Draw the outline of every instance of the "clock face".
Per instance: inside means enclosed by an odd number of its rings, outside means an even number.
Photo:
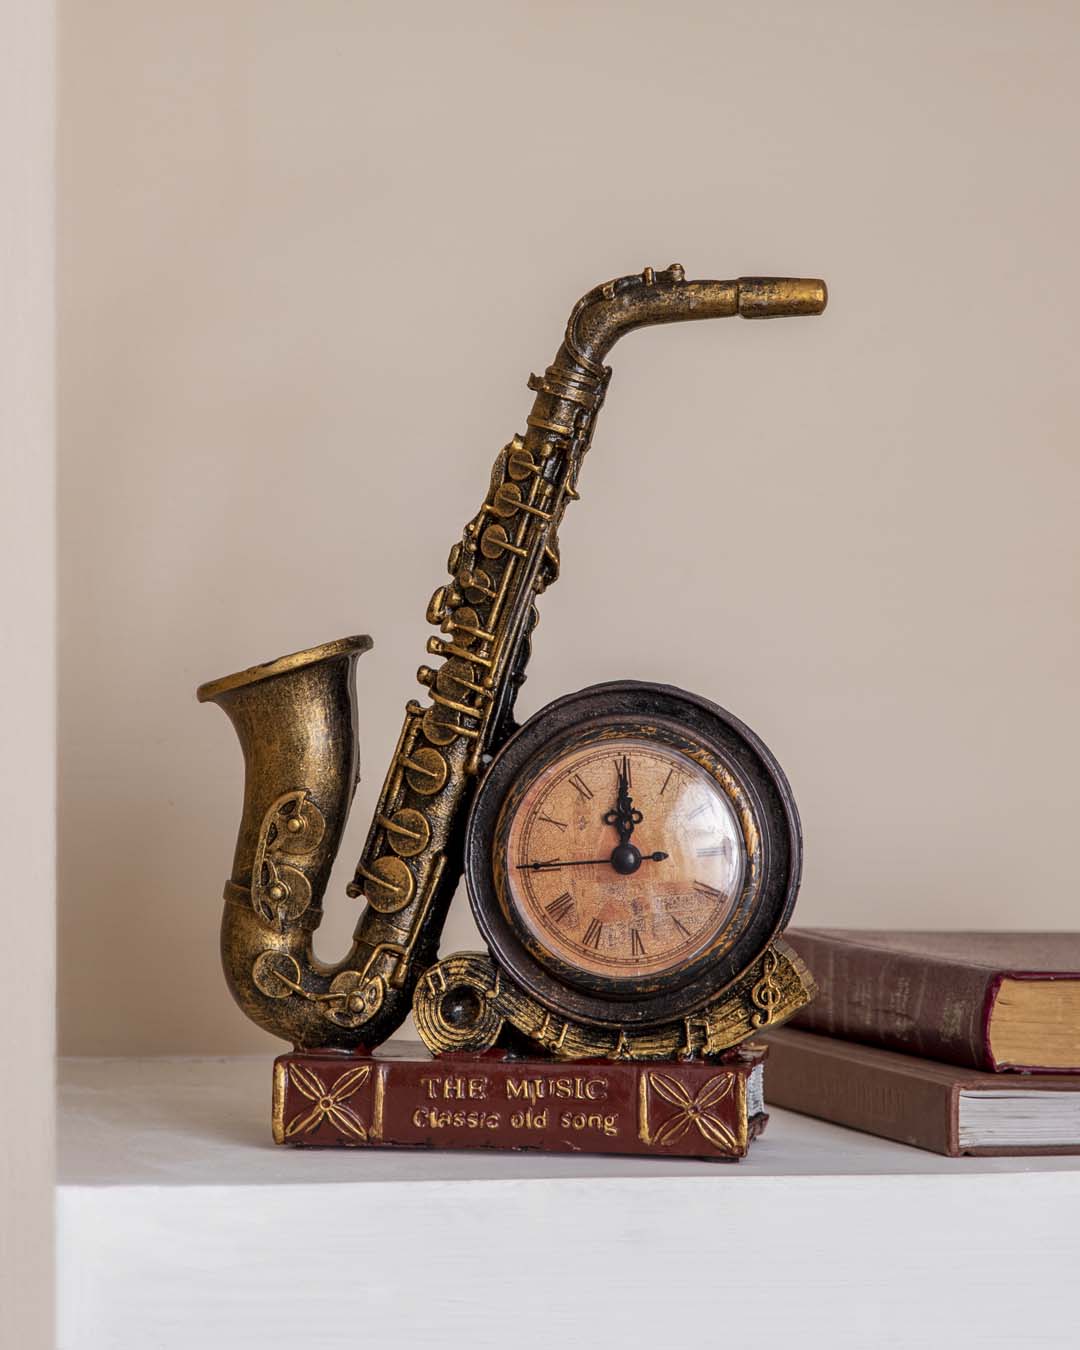
[[[613,980],[636,980],[676,969],[695,959],[719,937],[741,895],[746,867],[743,834],[729,800],[715,778],[688,756],[660,741],[629,735],[571,748],[544,766],[517,799],[505,838],[506,893],[518,919],[542,948],[577,969]]]

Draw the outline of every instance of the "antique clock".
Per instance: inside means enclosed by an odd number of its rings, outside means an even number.
[[[737,719],[702,697],[668,686],[622,680],[583,689],[543,708],[507,742],[485,772],[465,832],[465,872],[473,913],[490,955],[453,957],[437,966],[417,992],[420,1033],[433,1049],[481,1049],[516,1032],[558,1054],[648,1058],[718,1052],[775,1019],[786,996],[805,997],[790,956],[774,942],[794,905],[802,867],[799,818],[787,779],[764,743]]]

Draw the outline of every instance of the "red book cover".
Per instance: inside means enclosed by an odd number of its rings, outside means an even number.
[[[1032,1013],[1024,1024],[1026,1054],[1015,1057],[1017,1019],[1010,1002],[1017,1003],[1017,981],[1056,982],[1057,1002],[1043,999],[1046,1043],[1054,1032],[1057,1046],[1080,1045],[1080,933],[1043,933],[915,932],[824,929],[791,929],[784,936],[807,964],[819,987],[816,999],[792,1019],[792,1026],[962,1066],[989,1071],[1080,1072],[1080,1056],[1054,1060],[1040,1053],[1039,1026]]]
[[[769,1034],[768,1103],[861,1131],[945,1155],[1018,1155],[1075,1154],[1080,1152],[1080,1112],[1074,1108],[1080,1089],[1080,1076],[1060,1074],[1002,1076],[943,1064],[874,1047],[783,1027]]]

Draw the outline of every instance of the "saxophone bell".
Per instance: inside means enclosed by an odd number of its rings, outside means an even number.
[[[361,1010],[350,1006],[357,947],[336,967],[317,962],[311,950],[312,933],[322,916],[322,899],[358,780],[354,669],[358,656],[372,647],[370,636],[352,636],[280,658],[199,686],[197,700],[217,704],[227,714],[240,740],[245,766],[244,802],[231,875],[226,883],[220,947],[227,983],[239,1006],[260,1026],[301,1046],[317,1043],[328,1033],[347,1040]]]

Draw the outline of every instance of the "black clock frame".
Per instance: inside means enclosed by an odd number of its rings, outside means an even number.
[[[766,744],[736,717],[706,699],[671,686],[638,681],[617,681],[588,687],[549,703],[517,730],[487,767],[469,815],[464,840],[465,875],[474,918],[495,962],[512,980],[556,1014],[590,1025],[627,1028],[655,1026],[695,1014],[743,974],[788,922],[801,880],[802,840],[799,817],[788,780]],[[573,966],[549,950],[523,923],[510,899],[505,874],[506,838],[514,809],[538,772],[570,747],[628,735],[653,739],[690,755],[720,784],[736,812],[747,857],[743,888],[729,918],[712,944],[680,968],[636,980],[600,976]]]

